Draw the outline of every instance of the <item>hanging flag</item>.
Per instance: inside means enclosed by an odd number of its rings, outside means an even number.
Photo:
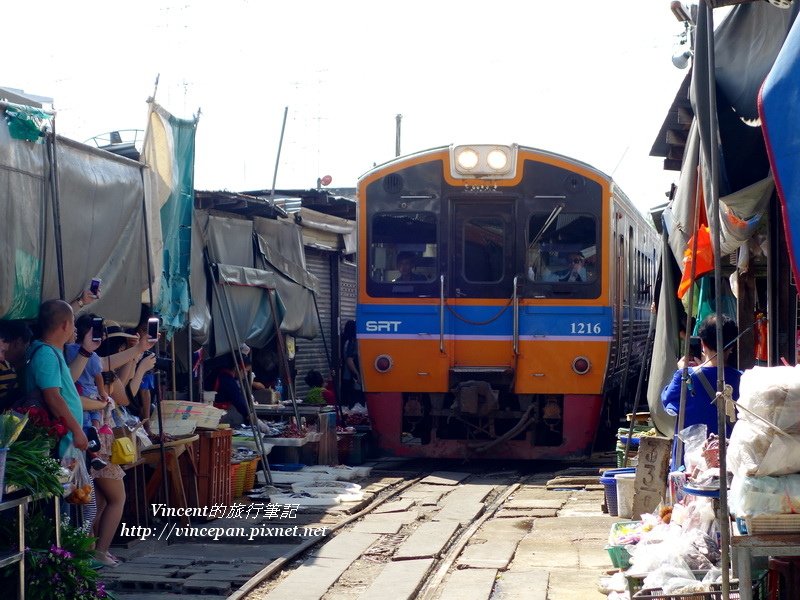
[[[782,210],[790,261],[796,280],[800,281],[800,273],[798,269],[798,257],[800,253],[800,127],[800,104],[797,100],[800,95],[800,19],[795,21],[777,57],[759,92],[758,107],[769,160]]]
[[[714,259],[710,236],[710,231],[708,225],[701,225],[697,233],[697,251],[695,256],[692,255],[692,250],[694,243],[695,236],[689,239],[684,255],[683,273],[677,292],[678,298],[682,299],[685,294],[693,283],[691,277],[693,262],[695,265],[695,282],[704,274],[714,270]]]
[[[150,108],[143,150],[144,163],[149,167],[145,173],[145,194],[148,207],[149,227],[152,251],[154,311],[161,315],[166,338],[170,340],[175,331],[186,327],[191,299],[189,282],[194,195],[194,164],[196,119],[186,120],[177,118],[150,99]]]

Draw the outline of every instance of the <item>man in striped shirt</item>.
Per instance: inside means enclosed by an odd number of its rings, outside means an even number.
[[[33,337],[30,328],[22,321],[0,321],[0,348],[4,349],[3,356],[0,356],[0,412],[12,407],[19,396],[20,391],[17,373],[25,364],[25,355]]]

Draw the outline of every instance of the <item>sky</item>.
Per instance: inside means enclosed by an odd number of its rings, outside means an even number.
[[[402,114],[401,154],[457,143],[522,144],[575,157],[609,174],[642,211],[663,202],[676,173],[663,171],[662,160],[648,155],[685,73],[672,65],[671,56],[682,27],[669,10],[670,0],[492,0],[407,0],[401,3],[355,1],[165,0],[63,2],[42,0],[31,10],[15,12],[16,26],[4,28],[5,55],[0,85],[54,98],[57,132],[80,142],[115,129],[145,129],[148,99],[159,76],[155,99],[175,116],[189,118],[200,111],[196,142],[195,189],[204,190],[270,189],[285,108],[288,114],[277,177],[277,188],[315,188],[318,176],[331,175],[333,187],[354,187],[360,175],[395,155],[395,115]]]

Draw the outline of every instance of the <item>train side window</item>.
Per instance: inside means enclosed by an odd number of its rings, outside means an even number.
[[[434,282],[438,271],[437,262],[437,220],[435,214],[424,212],[394,212],[377,214],[372,218],[369,261],[369,276],[375,283],[396,284],[392,288],[404,288],[397,293],[406,293],[412,290],[414,285]]]
[[[552,213],[535,213],[530,218],[528,232],[528,247],[526,255],[526,273],[530,281],[540,282],[589,283],[599,279],[599,263],[596,255],[597,233],[596,218],[592,215],[560,212],[554,219]]]

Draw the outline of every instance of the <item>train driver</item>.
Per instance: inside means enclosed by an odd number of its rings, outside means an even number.
[[[567,267],[561,270],[553,272],[550,276],[550,281],[571,282],[586,282],[588,278],[585,266],[585,257],[581,252],[576,251],[568,253],[567,260]]]
[[[403,251],[397,254],[397,270],[399,271],[399,275],[393,279],[393,282],[411,282],[426,281],[426,277],[421,274],[413,272],[416,265],[416,256],[413,252]]]

